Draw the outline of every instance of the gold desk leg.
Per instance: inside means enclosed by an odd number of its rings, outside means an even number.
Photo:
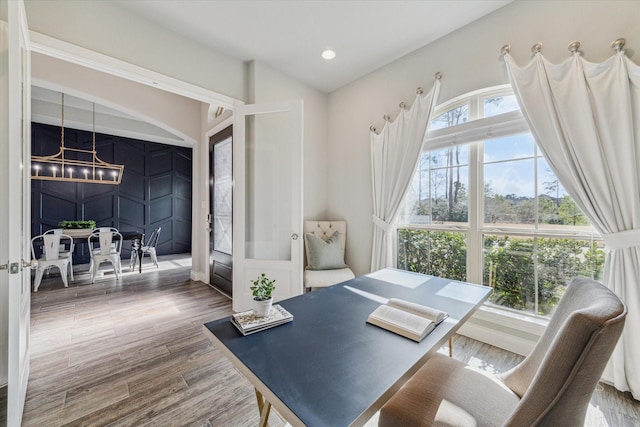
[[[255,389],[256,396],[258,404],[258,408],[261,416],[259,427],[269,427],[268,420],[269,415],[271,407],[271,403],[267,401],[259,391]]]
[[[452,335],[449,339],[449,357],[453,357],[453,338]]]

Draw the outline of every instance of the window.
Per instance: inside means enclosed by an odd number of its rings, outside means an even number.
[[[411,188],[397,222],[397,268],[483,284],[493,287],[490,305],[546,316],[552,313],[571,277],[579,275],[600,279],[605,257],[602,240],[556,178],[537,146],[520,112],[515,97],[508,86],[472,93],[438,107],[430,125],[426,145],[431,149],[422,153]]]

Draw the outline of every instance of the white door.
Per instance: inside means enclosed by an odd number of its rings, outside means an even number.
[[[2,234],[0,241],[0,264],[4,269],[0,273],[0,287],[3,294],[2,303],[3,318],[7,320],[1,331],[6,347],[3,352],[6,358],[7,402],[7,426],[20,426],[25,400],[29,369],[30,269],[25,267],[25,260],[30,260],[30,160],[30,54],[28,50],[28,31],[23,1],[7,1],[8,26],[2,28],[1,42],[3,55],[0,112],[1,129],[0,182],[0,227]]]
[[[234,149],[233,248],[233,311],[243,311],[251,308],[251,280],[255,280],[262,272],[275,281],[274,301],[280,300],[301,294],[303,289],[302,276],[302,160],[302,99],[280,103],[242,106],[234,111],[234,129],[233,145]]]

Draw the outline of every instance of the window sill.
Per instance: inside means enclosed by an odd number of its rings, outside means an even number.
[[[458,330],[460,334],[521,355],[527,355],[544,332],[548,323],[548,319],[517,313],[492,306],[484,305]]]

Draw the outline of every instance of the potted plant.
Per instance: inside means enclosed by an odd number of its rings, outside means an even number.
[[[263,272],[256,280],[251,280],[253,285],[249,288],[252,292],[254,303],[254,310],[257,317],[264,317],[268,316],[273,302],[272,293],[275,289],[275,279],[273,280],[269,279]]]
[[[85,237],[84,238],[89,236],[91,232],[96,226],[96,222],[93,220],[63,220],[58,223],[58,226],[64,230],[64,234],[68,235],[73,238]]]
[[[96,222],[93,220],[63,220],[58,223],[58,226],[64,229],[94,229],[96,226]]]

